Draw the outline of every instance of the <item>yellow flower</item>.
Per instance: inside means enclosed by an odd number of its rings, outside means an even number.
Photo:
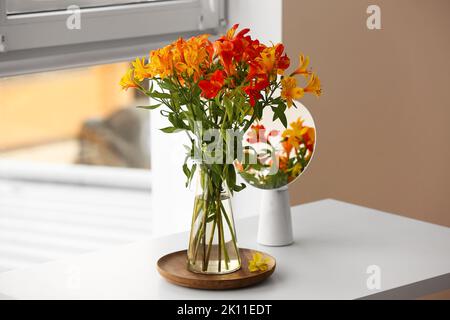
[[[253,259],[249,261],[248,268],[250,272],[264,271],[268,270],[268,264],[270,261],[270,259],[266,257],[264,257],[261,253],[257,252],[256,251],[253,255]]]
[[[138,81],[142,81],[147,78],[151,78],[152,76],[151,71],[151,67],[150,65],[145,63],[145,58],[143,57],[141,58],[136,58],[136,60],[132,63],[134,70],[134,76]]]
[[[302,54],[300,54],[299,57],[299,66],[291,75],[291,76],[296,75],[303,75],[306,77],[312,73],[307,69],[309,64],[309,58],[307,55],[306,57]]]
[[[260,61],[267,74],[273,73],[272,72],[275,66],[276,60],[275,52],[275,48],[273,45],[272,47],[268,47],[264,49],[261,53],[261,56]]]
[[[120,82],[120,86],[121,85],[123,90],[127,90],[129,88],[134,88],[138,87],[138,86],[134,77],[132,68],[131,70],[130,68],[125,75],[122,78]]]
[[[159,75],[161,78],[165,78],[173,74],[173,55],[172,50],[173,46],[171,45],[165,46],[167,47],[150,52],[150,61],[149,65],[150,71],[153,76]]]
[[[297,81],[295,78],[291,77],[287,77],[282,79],[281,84],[282,82],[282,88],[281,97],[287,102],[287,106],[290,108],[293,104],[293,100],[302,98],[304,94],[304,90],[301,88],[297,86]]]
[[[315,74],[312,74],[310,78],[309,79],[307,86],[304,88],[304,92],[311,93],[317,96],[318,97],[320,96],[322,91],[321,89],[321,85],[319,77]]]
[[[308,129],[308,127],[303,126],[303,120],[302,118],[298,118],[295,122],[290,123],[290,128],[286,129],[282,134],[282,137],[286,139],[284,140],[289,144],[296,149],[298,149],[303,139],[302,136]]]
[[[193,75],[196,81],[199,75],[201,59],[199,59],[199,53],[198,49],[191,45],[187,45],[183,51],[182,61],[178,62],[176,65],[177,70],[181,73],[186,73],[189,77]]]
[[[277,44],[270,47],[266,47],[260,54],[260,57],[255,60],[259,65],[259,71],[269,75],[271,80],[275,80],[278,74],[282,75],[287,68],[288,68],[290,64],[290,60],[284,52],[284,45],[280,44]]]

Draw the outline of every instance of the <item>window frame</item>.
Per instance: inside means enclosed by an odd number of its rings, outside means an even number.
[[[90,8],[81,9],[81,29],[69,30],[66,26],[66,22],[71,13],[67,10],[6,15],[6,0],[0,0],[0,77],[11,76],[34,72],[38,72],[122,61],[141,55],[146,55],[149,50],[182,36],[186,37],[200,33],[217,34],[226,24],[226,0],[182,0],[160,1]]]

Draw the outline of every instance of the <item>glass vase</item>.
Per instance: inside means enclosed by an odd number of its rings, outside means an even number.
[[[231,203],[231,194],[224,181],[213,180],[211,169],[205,165],[200,165],[196,172],[196,178],[192,181],[196,181],[195,197],[188,253],[188,268],[191,272],[206,274],[224,274],[231,273],[240,269],[241,264]]]

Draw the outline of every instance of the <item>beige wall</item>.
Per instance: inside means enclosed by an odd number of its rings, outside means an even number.
[[[318,129],[317,153],[308,171],[291,189],[293,203],[306,202],[329,197],[444,225],[450,226],[450,78],[450,0],[370,0],[317,0],[313,1],[283,0],[283,40],[287,45],[288,52],[293,58],[300,50],[310,55],[313,67],[318,71],[323,83],[324,93],[322,99],[308,98],[303,101],[315,118]],[[369,31],[366,27],[366,9],[369,4],[379,4],[382,11],[382,31]]]

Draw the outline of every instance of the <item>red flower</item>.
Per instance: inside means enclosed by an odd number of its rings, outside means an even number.
[[[216,70],[211,76],[209,80],[201,80],[199,83],[199,87],[201,88],[203,96],[209,99],[214,99],[222,88],[224,84],[224,72],[221,70]]]
[[[244,29],[236,34],[238,26],[236,23],[225,35],[217,40],[214,45],[216,53],[220,59],[226,73],[230,76],[236,74],[236,65],[243,61],[248,62],[257,58],[265,47],[258,41],[253,39],[247,34],[251,29]]]
[[[279,44],[277,45],[276,46],[276,66],[279,72],[281,72],[287,69],[290,65],[290,60],[286,53],[283,56],[284,50],[284,46],[285,45]]]
[[[251,126],[251,130],[248,134],[247,142],[251,143],[252,144],[261,142],[262,143],[266,143],[271,136],[275,136],[279,134],[279,131],[275,130],[270,131],[268,135],[266,137],[266,128],[262,125],[257,124]]]
[[[260,99],[262,97],[261,92],[263,90],[267,88],[270,84],[266,76],[263,77],[254,79],[251,80],[249,85],[245,87],[244,86],[244,91],[249,97],[250,101],[250,105],[253,106],[256,104],[256,100]]]

